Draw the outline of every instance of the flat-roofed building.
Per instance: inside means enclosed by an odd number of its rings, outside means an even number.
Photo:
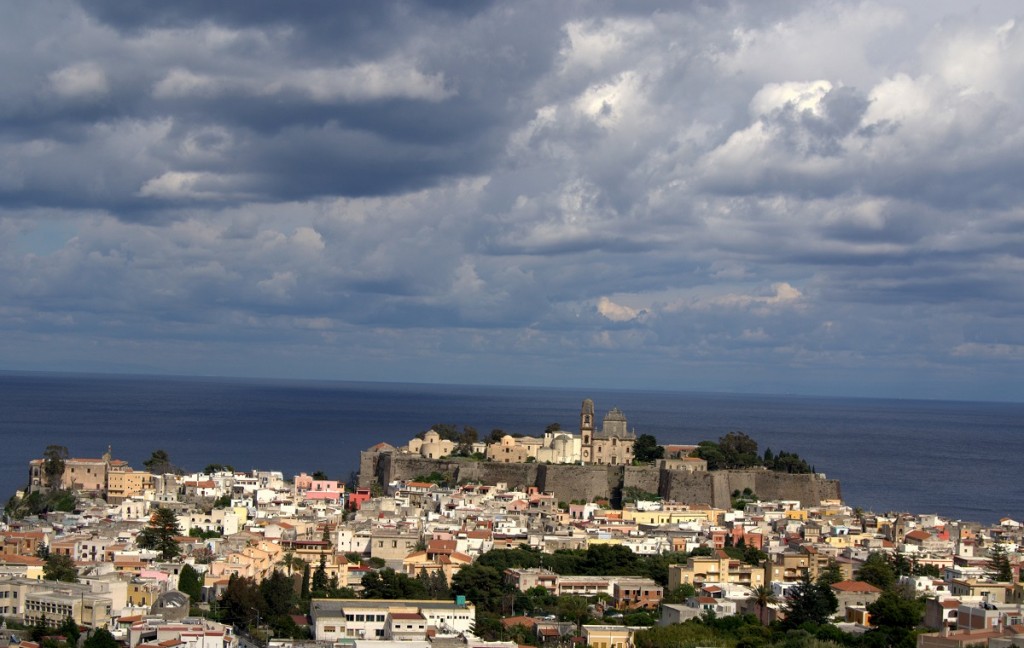
[[[432,628],[439,634],[456,634],[470,631],[475,621],[475,607],[472,603],[428,600],[334,599],[314,599],[310,606],[311,623],[316,641],[340,642],[344,639],[384,639],[396,632],[404,639],[425,639],[427,631]],[[415,637],[409,636],[416,628],[422,625],[423,635]],[[412,618],[408,615],[418,615],[422,620]],[[393,615],[402,615],[397,619],[392,619]]]

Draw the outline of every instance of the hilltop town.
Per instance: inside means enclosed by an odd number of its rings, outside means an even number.
[[[729,435],[716,443],[661,447],[629,428],[624,412],[612,408],[598,426],[592,401],[582,404],[578,432],[552,427],[536,438],[494,434],[488,443],[448,430],[429,430],[400,447],[380,443],[362,452],[360,474],[354,485],[320,474],[285,475],[275,470],[242,472],[215,463],[198,472],[182,473],[158,450],[140,471],[113,457],[112,448],[98,458],[75,458],[55,445],[29,464],[27,488],[11,500],[0,533],[0,644],[38,646],[234,648],[254,644],[340,646],[464,646],[581,645],[598,647],[716,644],[775,645],[787,640],[951,648],[968,645],[1024,646],[1020,557],[1024,526],[1011,518],[989,526],[931,515],[869,513],[842,503],[838,486],[788,454],[756,454],[753,440]]]

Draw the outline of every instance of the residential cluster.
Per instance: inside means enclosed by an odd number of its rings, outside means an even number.
[[[443,486],[430,481],[398,481],[381,488],[347,488],[343,482],[300,474],[287,481],[281,472],[218,470],[189,474],[137,472],[108,453],[97,459],[67,458],[54,482],[76,494],[75,510],[10,520],[0,528],[0,616],[19,623],[59,625],[68,617],[84,629],[105,628],[128,647],[236,648],[240,640],[235,628],[192,614],[215,606],[234,576],[262,581],[278,571],[296,578],[303,565],[319,566],[337,587],[359,592],[368,573],[387,568],[409,577],[442,575],[450,585],[458,573],[492,550],[528,548],[542,555],[538,567],[504,569],[504,584],[515,591],[587,598],[590,616],[607,622],[575,624],[550,615],[525,615],[513,605],[501,611],[505,627],[523,626],[541,646],[570,638],[600,648],[628,647],[641,626],[623,624],[624,616],[645,610],[664,626],[704,615],[756,614],[765,625],[786,615],[785,595],[794,587],[832,572],[830,586],[840,604],[834,620],[845,630],[861,633],[872,626],[868,607],[883,591],[856,577],[874,554],[913,566],[900,577],[907,588],[926,596],[925,624],[937,631],[918,638],[923,648],[984,644],[999,648],[1024,641],[1020,560],[1024,526],[1011,518],[989,526],[926,515],[865,513],[833,500],[808,507],[795,500],[759,501],[754,493],[737,494],[736,508],[722,509],[703,504],[637,499],[612,510],[606,501],[560,503],[558,494],[504,484]],[[295,620],[322,646],[515,646],[511,641],[485,641],[476,636],[477,602],[455,595],[446,600],[313,598],[308,616]],[[585,550],[602,546],[622,547],[641,557],[687,552],[685,559],[668,565],[664,580],[640,574],[561,575],[543,561],[560,550]],[[627,459],[625,418],[613,410],[606,419],[599,447],[596,433],[542,446],[577,458]],[[156,509],[172,511],[180,533],[175,539],[181,555],[170,560],[139,542]],[[77,569],[77,583],[44,579],[48,556],[67,556]],[[199,601],[181,593],[178,583],[186,564],[202,576]],[[29,464],[29,493],[48,489],[45,459]],[[1009,578],[994,578],[990,563],[996,549],[1009,563]],[[408,449],[426,453],[443,442],[427,434]],[[289,645],[293,640],[271,639],[274,645]],[[584,403],[583,417],[594,416]]]

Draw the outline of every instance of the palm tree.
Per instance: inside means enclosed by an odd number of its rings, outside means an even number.
[[[577,626],[577,636],[582,635],[581,627],[589,612],[589,604],[586,598],[580,596],[571,595],[559,597],[558,603],[558,610],[560,615],[568,620],[574,621]]]
[[[865,513],[863,509],[859,507],[854,507],[853,512],[854,517],[860,525],[860,530],[863,532],[865,529]]]
[[[289,551],[284,553],[281,560],[277,564],[286,568],[288,572],[288,576],[292,576],[293,569],[302,569],[306,563],[306,561],[299,557],[295,556],[293,552]]]
[[[765,612],[770,605],[778,603],[779,599],[770,587],[765,585],[759,585],[753,589],[749,600],[753,601],[758,611],[758,617],[762,625],[768,625],[765,620]]]

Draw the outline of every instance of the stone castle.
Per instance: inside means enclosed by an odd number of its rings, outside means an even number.
[[[732,493],[748,488],[763,499],[797,499],[804,506],[818,505],[821,501],[841,499],[839,482],[819,475],[777,473],[762,469],[719,471],[696,469],[681,459],[665,459],[654,465],[632,465],[636,432],[628,430],[626,416],[615,407],[605,416],[601,430],[594,428],[594,402],[587,398],[581,407],[579,435],[561,431],[548,432],[543,439],[506,437],[486,447],[487,461],[476,461],[416,451],[410,445],[399,449],[383,442],[361,453],[359,486],[368,487],[375,483],[385,486],[394,481],[407,480],[437,472],[449,476],[453,483],[505,484],[509,487],[535,488],[552,493],[560,501],[607,499],[619,504],[626,488],[656,494],[667,500],[726,508],[730,506]]]

